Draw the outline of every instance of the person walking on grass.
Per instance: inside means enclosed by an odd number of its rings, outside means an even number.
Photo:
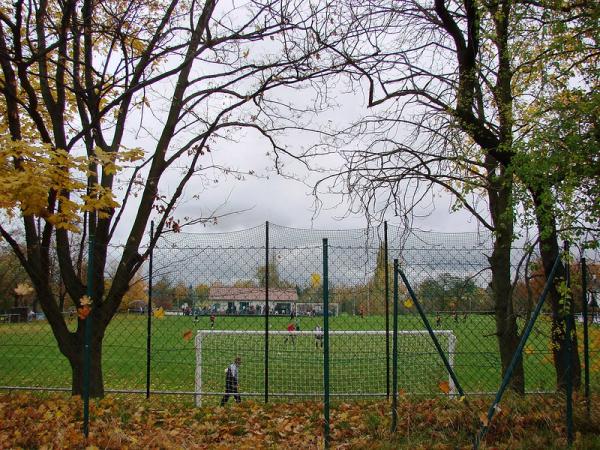
[[[315,344],[316,348],[323,348],[323,333],[322,328],[318,325],[317,325],[314,330]]]
[[[226,373],[225,384],[225,394],[222,399],[220,405],[223,406],[228,402],[230,395],[232,395],[237,403],[241,403],[241,397],[239,393],[239,385],[238,380],[239,368],[241,363],[241,359],[238,355],[232,364],[228,366],[225,372]]]

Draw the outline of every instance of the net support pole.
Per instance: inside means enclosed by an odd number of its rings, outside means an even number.
[[[457,340],[455,335],[453,333],[448,336],[448,360],[450,367],[454,367],[454,357],[456,350],[456,344]],[[449,375],[449,392],[454,395],[457,391],[457,387],[455,383],[453,378]]]
[[[195,405],[198,407],[202,406],[202,340],[203,336],[202,332],[198,332],[195,338],[196,367],[195,368],[195,392],[194,397]]]
[[[442,348],[425,314],[423,309],[414,292],[404,272],[398,266],[397,270],[403,281],[425,326],[444,365],[453,383],[453,385],[456,389],[461,397],[464,396],[464,392],[453,369]]]
[[[582,256],[581,261],[582,291],[582,307],[583,329],[583,341],[584,363],[584,393],[586,404],[586,410],[587,418],[590,419],[590,383],[589,360],[589,341],[588,318],[588,310],[587,293],[588,287],[586,258]]]
[[[572,356],[573,350],[572,345],[573,341],[572,334],[574,332],[572,304],[570,293],[571,284],[570,279],[570,273],[569,254],[570,250],[568,241],[564,241],[564,250],[566,261],[566,278],[567,292],[569,292],[565,298],[566,330],[567,345],[566,354],[567,361],[566,362],[566,413],[567,443],[570,448],[574,441],[573,418],[573,388],[572,371],[573,373]]]
[[[494,400],[487,413],[486,422],[482,426],[479,432],[475,438],[473,448],[477,450],[481,441],[482,441],[486,434],[494,414],[509,383],[517,363],[522,356],[522,352],[524,347],[543,306],[551,285],[554,280],[557,268],[561,259],[560,253],[556,259],[538,302],[523,333],[522,337],[507,369],[505,373],[499,389]]]
[[[393,299],[393,326],[392,347],[393,345],[392,354],[392,392],[393,390],[392,398],[392,410],[391,433],[395,433],[397,430],[397,420],[398,416],[397,405],[398,389],[397,391],[398,377],[398,259],[394,259]]]
[[[387,221],[384,221],[384,253],[385,265],[384,269],[385,279],[385,317],[386,339],[386,396],[389,401],[390,395],[390,353],[389,330],[389,270],[388,263],[389,259],[388,246],[388,226]]]
[[[269,234],[269,222],[266,220],[265,227],[265,325],[264,360],[264,399],[265,403],[268,403],[269,397],[269,307]]]
[[[323,302],[324,322],[323,326],[324,336],[324,366],[323,370],[324,386],[324,445],[325,449],[330,449],[330,402],[329,355],[329,294],[328,271],[328,239],[324,237],[323,242]]]
[[[152,310],[152,299],[153,291],[152,293],[153,279],[153,259],[154,221],[151,221],[150,226],[150,242],[149,265],[148,288],[147,322],[146,358],[146,398],[150,398],[151,372],[151,344]]]
[[[89,435],[89,409],[90,387],[91,346],[92,330],[92,319],[94,307],[92,300],[91,310],[85,320],[83,359],[84,360],[83,371],[83,433],[87,439]],[[93,297],[94,257],[94,235],[90,232],[88,244],[88,256],[87,279],[87,288],[86,293],[91,302]]]

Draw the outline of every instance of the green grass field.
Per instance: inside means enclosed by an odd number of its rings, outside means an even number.
[[[48,325],[43,320],[19,324],[0,323],[0,387],[70,387],[71,372],[67,361],[59,352]],[[196,355],[193,338],[185,339],[186,332],[210,328],[209,318],[201,316],[197,323],[190,316],[168,316],[152,320],[151,390],[190,392],[194,391]],[[472,315],[457,320],[449,316],[443,316],[440,323],[431,324],[437,329],[452,330],[457,339],[454,367],[460,383],[467,393],[495,392],[499,384],[499,359],[492,315]],[[331,394],[380,394],[386,392],[385,336],[348,335],[331,337]],[[145,390],[146,374],[146,317],[137,315],[117,315],[108,328],[103,345],[103,367],[106,390]],[[224,370],[236,354],[243,357],[240,379],[242,393],[264,393],[264,336],[237,335],[212,337],[203,341],[202,376],[203,392],[212,392],[215,396],[224,389]],[[290,393],[300,396],[322,392],[323,355],[312,336],[299,337],[294,345],[284,342],[285,336],[273,335],[269,343],[269,389],[271,394]],[[422,338],[408,349],[406,340],[401,335],[399,342],[399,389],[409,393],[441,393],[438,383],[449,380],[429,338]],[[536,326],[525,349],[526,386],[528,391],[553,391],[555,383],[549,343],[549,322],[542,318]],[[385,330],[384,318],[380,316],[342,316],[329,319],[331,330]],[[243,317],[217,317],[216,330],[263,330],[264,317]],[[591,347],[592,385],[599,385],[600,348],[594,345],[600,341],[600,330],[595,325],[591,330]],[[424,330],[418,316],[399,316],[399,330]],[[300,317],[302,331],[312,331],[323,319],[318,317]],[[271,330],[285,331],[289,319],[285,317],[270,317]],[[448,348],[443,338],[441,347]]]

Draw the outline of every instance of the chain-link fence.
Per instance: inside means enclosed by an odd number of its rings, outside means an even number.
[[[492,249],[492,236],[485,232],[452,234],[410,231],[384,224],[378,228],[336,231],[300,230],[270,224],[234,233],[166,233],[160,238],[143,272],[136,276],[119,309],[105,332],[102,356],[105,391],[154,394],[182,394],[202,405],[220,404],[228,395],[275,401],[314,398],[350,399],[389,398],[396,392],[424,395],[495,394],[502,380],[497,323],[489,259]],[[1,249],[0,382],[1,389],[70,390],[71,368],[61,353],[32,293],[22,288],[27,278],[5,248]],[[600,385],[600,320],[597,308],[599,260],[594,253],[584,261],[570,261],[573,299],[578,322],[576,330],[583,369],[583,389],[597,392]],[[545,305],[522,350],[526,393],[556,393],[550,309]],[[512,252],[511,295],[519,333],[525,328],[546,282],[537,253],[514,247]],[[77,323],[77,312],[58,285],[57,290],[67,325],[73,330]],[[404,278],[394,291],[394,259]],[[120,249],[113,248],[115,260]]]

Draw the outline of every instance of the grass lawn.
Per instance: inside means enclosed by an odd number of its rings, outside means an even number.
[[[0,324],[0,386],[70,387],[70,368],[65,358],[61,356],[47,323],[40,321],[18,324]],[[499,361],[493,316],[472,314],[466,317],[441,316],[438,324],[434,317],[431,324],[437,329],[452,330],[457,339],[454,367],[460,383],[467,393],[495,392],[499,385]],[[202,317],[196,322],[190,316],[167,316],[152,321],[151,382],[152,390],[190,392],[194,390],[196,354],[194,344],[196,329],[210,329],[209,317]],[[386,393],[385,336],[349,335],[330,337],[331,393],[377,394]],[[146,317],[138,315],[117,315],[106,332],[103,350],[104,381],[106,389],[145,390],[146,370]],[[236,354],[243,358],[240,374],[241,393],[264,394],[264,336],[215,336],[203,339],[202,370],[203,391],[215,393],[214,397],[204,397],[213,401],[224,388],[224,370]],[[285,343],[285,335],[272,335],[269,344],[269,382],[271,395],[281,392],[302,395],[322,392],[323,355],[313,336],[299,336],[295,344]],[[438,384],[449,379],[428,336],[409,342],[406,336],[399,337],[399,389],[408,393],[442,393]],[[549,321],[543,317],[536,325],[524,353],[527,389],[531,391],[552,391],[555,383],[549,343]],[[331,330],[385,330],[384,316],[341,316],[330,318]],[[215,329],[224,330],[263,330],[265,318],[250,316],[217,317]],[[600,329],[595,325],[590,331],[592,386],[599,386],[600,352]],[[424,330],[418,316],[402,314],[399,318],[399,330]],[[312,331],[317,324],[322,325],[322,317],[300,317],[301,331]],[[270,330],[286,330],[289,317],[270,317]],[[441,338],[443,348],[447,350],[447,341]],[[188,331],[192,331],[190,340],[184,337]]]

